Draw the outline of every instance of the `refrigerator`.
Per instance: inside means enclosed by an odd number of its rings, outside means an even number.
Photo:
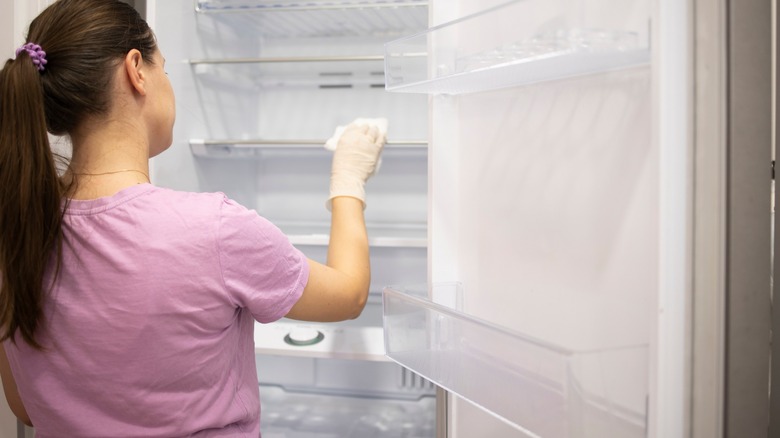
[[[733,133],[744,127],[725,115],[741,86],[723,66],[750,66],[766,47],[753,42],[733,61],[726,56],[727,36],[741,28],[768,29],[761,19],[740,9],[759,1],[686,0],[127,0],[143,12],[157,34],[178,103],[173,147],[151,161],[153,184],[191,191],[221,191],[275,223],[306,256],[324,262],[330,214],[325,210],[331,154],[322,147],[337,127],[360,117],[386,117],[390,123],[380,171],[368,183],[366,217],[371,255],[372,280],[366,309],[357,320],[324,324],[284,320],[254,327],[262,410],[261,429],[265,438],[678,437],[755,436],[768,416],[760,392],[768,386],[768,360],[744,347],[761,346],[770,330],[759,310],[770,307],[768,287],[751,288],[743,277],[770,277],[769,167],[763,138],[729,151]],[[48,0],[15,0],[17,23],[29,19],[18,10],[42,8]],[[753,395],[740,394],[746,375],[755,376]],[[750,77],[748,86],[765,91],[765,77]],[[763,124],[745,130],[764,134],[767,119],[748,113]],[[743,244],[741,229],[758,234]],[[735,180],[748,195],[733,196]],[[753,19],[733,23],[730,13]]]
[[[660,230],[655,219],[658,184],[657,152],[651,146],[650,2],[646,0],[517,0],[513,2],[388,0],[361,1],[167,0],[147,3],[147,13],[158,37],[178,102],[173,147],[153,160],[152,177],[156,184],[183,190],[221,191],[277,224],[306,255],[324,262],[330,213],[324,208],[331,155],[322,145],[337,126],[361,117],[389,119],[388,140],[378,174],[367,183],[366,220],[371,249],[372,282],[368,305],[360,318],[345,323],[315,324],[286,321],[256,326],[255,340],[262,409],[262,430],[265,437],[428,437],[443,436],[645,437],[647,432],[648,370]]]

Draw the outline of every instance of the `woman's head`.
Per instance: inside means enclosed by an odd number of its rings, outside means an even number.
[[[70,133],[85,117],[105,114],[110,108],[111,86],[115,70],[130,50],[138,49],[147,63],[155,63],[154,53],[157,49],[154,34],[147,24],[133,8],[121,1],[91,0],[58,0],[43,12],[30,24],[27,41],[38,44],[46,53],[47,64],[40,75],[43,92],[47,127],[51,133],[59,135]]]
[[[63,195],[68,190],[59,179],[46,130],[56,135],[71,134],[88,120],[99,120],[112,110],[118,68],[126,63],[129,52],[151,67],[162,60],[153,33],[147,24],[131,6],[117,0],[58,0],[41,13],[30,25],[26,42],[40,45],[40,50],[29,45],[13,59],[8,59],[0,73],[0,213],[0,340],[12,337],[18,332],[26,342],[38,347],[34,335],[40,323],[44,293],[49,286],[43,284],[44,272],[51,257],[55,256],[58,271],[62,241]],[[166,110],[173,102],[154,102],[153,113]],[[38,69],[44,57],[45,67]]]

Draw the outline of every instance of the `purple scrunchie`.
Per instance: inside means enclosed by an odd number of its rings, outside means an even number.
[[[42,50],[41,46],[37,44],[33,43],[27,43],[17,49],[16,54],[17,58],[22,51],[26,51],[39,72],[44,70],[47,63],[46,56],[46,52]]]

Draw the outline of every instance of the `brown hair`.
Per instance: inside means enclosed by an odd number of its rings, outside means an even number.
[[[39,44],[45,52],[47,63],[40,73],[24,50],[14,60],[8,59],[0,73],[0,276],[0,340],[14,339],[17,329],[26,343],[41,349],[34,336],[42,323],[43,302],[50,285],[43,285],[46,269],[53,269],[52,284],[57,278],[62,258],[64,201],[68,189],[58,177],[56,156],[51,150],[47,134],[64,135],[71,132],[88,117],[105,115],[110,108],[112,83],[116,68],[131,49],[139,49],[145,61],[152,63],[156,45],[154,35],[147,24],[131,6],[116,0],[59,0],[47,8],[31,23],[26,41]]]

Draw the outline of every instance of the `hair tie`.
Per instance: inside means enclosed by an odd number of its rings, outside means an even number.
[[[42,50],[41,46],[37,44],[29,42],[23,45],[16,50],[16,56],[18,57],[21,52],[26,51],[39,72],[44,70],[47,63],[46,56],[46,52]]]

